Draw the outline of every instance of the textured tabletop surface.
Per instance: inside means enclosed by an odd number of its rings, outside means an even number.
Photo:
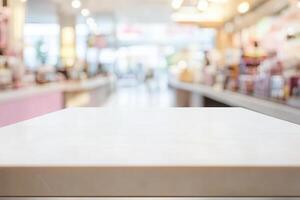
[[[132,109],[75,108],[61,111],[0,129],[0,196],[90,196],[212,196],[277,195],[300,195],[300,126],[273,118],[240,108],[206,108]],[[269,185],[276,182],[276,186]]]
[[[194,109],[164,109],[122,110],[91,108],[66,109],[65,110],[4,128],[0,129],[0,166],[116,166],[225,166],[300,166],[300,126],[285,122],[253,112],[238,108]]]

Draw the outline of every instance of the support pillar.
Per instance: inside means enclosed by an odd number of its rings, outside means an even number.
[[[73,67],[76,61],[76,16],[74,13],[63,11],[61,7],[58,10],[59,21],[60,27],[60,52],[62,65],[65,67]]]
[[[232,47],[232,39],[233,41],[232,33],[230,33],[226,32],[222,27],[222,29],[218,29],[217,32],[216,45],[217,49],[218,49],[222,52],[228,48]]]
[[[2,0],[3,5],[6,3],[10,13],[9,22],[9,35],[8,44],[9,52],[21,58],[23,54],[24,42],[24,26],[25,22],[26,6],[26,2],[21,0]]]

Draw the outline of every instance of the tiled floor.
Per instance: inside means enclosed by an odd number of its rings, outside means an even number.
[[[113,107],[138,108],[161,107],[159,108],[168,107],[172,107],[174,104],[174,95],[172,91],[168,87],[166,82],[162,81],[157,83],[151,82],[147,84],[127,83],[126,84],[119,82],[116,92],[112,95],[108,101],[103,107]]]

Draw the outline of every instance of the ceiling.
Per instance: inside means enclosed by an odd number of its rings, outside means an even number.
[[[209,7],[206,11],[202,12],[199,12],[194,6],[191,10],[191,8],[184,8],[178,9],[180,10],[173,14],[173,19],[176,21],[190,21],[201,22],[200,24],[206,25],[209,26],[216,26],[222,24],[227,21],[233,18],[234,16],[239,15],[237,8],[239,4],[245,1],[245,0],[228,0],[227,1],[226,3],[211,3]],[[248,3],[249,3],[251,8],[255,8],[255,7],[268,1],[270,0],[246,0]]]
[[[26,19],[25,19],[27,23],[55,23],[57,22],[56,9],[56,5],[50,0],[28,0],[27,2],[27,6]]]
[[[82,4],[82,8],[88,8],[91,12],[93,17],[101,16],[106,15],[113,17],[120,22],[133,22],[152,23],[161,22],[163,23],[170,22],[171,18],[170,17],[172,10],[170,4],[170,0],[81,0]],[[67,13],[75,12],[79,13],[79,10],[73,9],[71,6],[71,0],[27,0],[30,1],[51,1],[56,3],[60,7]]]
[[[160,22],[164,23],[171,22],[171,18],[173,11],[171,7],[171,0],[81,0],[84,8],[88,8],[94,17],[106,15],[112,17],[117,21],[121,22],[136,23],[134,22],[153,23]],[[60,7],[67,13],[72,13],[77,12],[79,15],[79,10],[76,10],[71,7],[71,0],[28,0],[28,11],[27,22],[52,22],[56,21],[56,8]],[[215,16],[218,16],[220,21],[225,21],[237,14],[237,7],[243,0],[228,0],[228,2],[223,4],[214,4],[206,11],[202,13],[197,12],[196,15],[200,14],[205,21],[213,21]],[[269,0],[248,0],[252,7]]]

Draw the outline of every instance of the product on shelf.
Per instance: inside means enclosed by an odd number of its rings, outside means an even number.
[[[268,74],[260,74],[256,76],[255,75],[254,82],[254,95],[260,97],[270,97],[270,93],[271,83],[270,84],[271,76]]]
[[[285,91],[285,81],[283,77],[279,75],[276,75],[271,77],[271,86],[270,90],[271,94],[271,98],[282,99],[284,99]]]

